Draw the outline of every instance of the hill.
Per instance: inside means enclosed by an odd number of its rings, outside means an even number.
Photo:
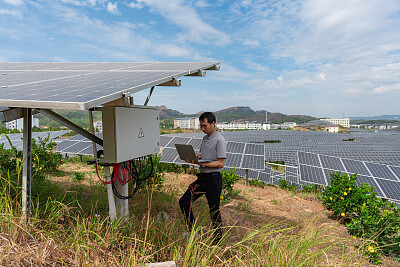
[[[383,120],[388,121],[386,120],[393,121],[400,121],[400,115],[381,115],[379,116],[361,117],[350,117],[350,120],[353,121],[361,121],[378,120]]]
[[[247,121],[264,122],[266,121],[266,110],[259,110],[255,111],[248,106],[239,106],[237,107],[230,107],[225,109],[219,110],[214,112],[217,117],[218,122],[243,122]],[[268,121],[275,123],[291,122],[302,123],[313,120],[318,119],[312,116],[304,115],[288,115],[280,113],[268,112]],[[183,117],[197,117],[204,111],[200,111],[195,114],[184,114],[178,111],[169,109],[164,106],[160,106],[160,114],[161,119]],[[172,121],[171,119],[167,121]]]

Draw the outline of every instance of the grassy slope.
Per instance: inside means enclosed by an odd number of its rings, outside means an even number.
[[[128,222],[109,223],[107,215],[108,206],[105,186],[98,182],[92,168],[82,164],[68,162],[57,175],[50,177],[47,182],[34,184],[34,193],[41,196],[35,199],[33,217],[28,224],[24,224],[19,216],[20,208],[16,201],[5,198],[4,191],[0,203],[2,215],[0,221],[0,265],[46,265],[51,264],[64,265],[113,265],[130,266],[150,262],[174,260],[180,266],[304,266],[367,265],[358,255],[358,251],[353,247],[356,242],[348,236],[344,227],[328,218],[320,204],[314,200],[313,196],[285,191],[274,187],[259,188],[245,187],[242,183],[235,186],[241,193],[221,208],[223,217],[225,237],[219,246],[211,247],[211,235],[209,225],[208,208],[204,197],[195,203],[194,207],[199,226],[191,233],[187,234],[177,203],[179,197],[194,178],[190,175],[180,174],[166,174],[164,186],[161,190],[148,189],[139,191],[130,202],[130,210],[131,216]],[[85,180],[77,182],[70,179],[75,171],[86,172]],[[386,266],[391,266],[391,261],[385,260]],[[160,215],[163,211],[167,214],[167,218]]]

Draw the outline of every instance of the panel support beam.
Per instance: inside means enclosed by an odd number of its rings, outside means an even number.
[[[27,109],[21,108],[12,108],[2,111],[4,116],[4,121],[2,121],[3,123],[8,122],[22,118],[24,118],[25,110]],[[38,112],[34,110],[30,112],[33,114],[31,115],[37,114]]]
[[[23,161],[22,184],[22,217],[26,219],[30,217],[31,213],[31,163],[32,155],[31,157],[32,143],[32,110],[29,108],[24,109],[23,134]]]
[[[187,75],[184,76],[193,76],[202,77],[206,77],[206,72],[202,70],[198,70],[198,71],[191,73]]]
[[[180,79],[176,79],[174,76],[172,80],[171,80],[158,85],[156,86],[165,86],[180,87],[181,85],[181,81]]]
[[[81,135],[98,144],[102,146],[103,146],[103,140],[94,135],[77,125],[51,110],[47,109],[37,109],[39,112],[60,123]]]

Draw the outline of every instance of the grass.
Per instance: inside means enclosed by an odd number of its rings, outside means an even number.
[[[107,192],[104,186],[98,183],[86,185],[75,181],[67,185],[50,180],[36,181],[32,189],[34,197],[33,202],[32,216],[27,223],[21,217],[20,190],[14,195],[10,194],[8,178],[1,179],[0,213],[0,265],[75,265],[98,266],[102,265],[141,266],[148,262],[175,261],[178,266],[293,266],[350,265],[358,261],[357,251],[345,249],[342,242],[330,236],[329,230],[318,227],[315,221],[310,221],[305,227],[297,225],[289,225],[284,221],[277,222],[267,221],[255,227],[240,225],[224,225],[224,237],[218,246],[211,246],[213,236],[208,215],[208,207],[202,199],[195,203],[195,210],[201,219],[188,235],[177,202],[179,194],[176,188],[166,187],[161,190],[147,189],[139,191],[130,202],[130,220],[126,222],[118,221],[111,223],[108,216]],[[236,211],[238,216],[244,215],[249,212],[249,203],[240,203]],[[162,212],[168,215],[161,221],[156,218]]]

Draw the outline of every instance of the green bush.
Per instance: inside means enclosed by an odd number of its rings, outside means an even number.
[[[62,155],[59,153],[53,153],[53,149],[56,147],[56,143],[49,140],[49,136],[45,138],[38,138],[38,141],[32,138],[32,166],[31,170],[33,178],[43,180],[47,173],[56,171],[63,162]],[[17,170],[17,159],[20,164],[23,162],[23,155],[22,151],[15,150],[17,149],[13,147],[9,149],[5,148],[3,143],[0,146],[0,175],[3,177],[7,177],[8,174],[12,181],[16,179],[17,175],[15,175]]]
[[[297,186],[296,185],[292,185],[286,180],[281,179],[280,181],[279,179],[278,186],[282,189],[283,189],[291,191],[295,191],[297,190]]]
[[[400,208],[393,203],[389,203],[381,199],[376,198],[376,194],[371,187],[367,183],[363,183],[358,187],[355,182],[358,176],[354,175],[349,176],[336,171],[336,173],[331,173],[331,185],[325,188],[319,197],[326,209],[332,211],[333,216],[340,218],[345,222],[348,229],[349,234],[363,239],[362,245],[364,253],[367,259],[376,264],[380,262],[380,254],[383,253],[391,256],[398,261],[400,261]]]
[[[227,200],[231,197],[234,192],[233,187],[236,182],[240,180],[240,175],[239,177],[236,173],[236,167],[232,170],[224,170],[221,172],[222,178],[222,194],[221,192],[222,198]]]
[[[84,180],[85,176],[85,172],[74,172],[72,176],[72,179],[75,181],[80,181]]]
[[[253,180],[249,180],[249,185],[261,188],[264,188],[265,185],[264,182],[261,182],[257,179],[251,179]]]
[[[303,185],[302,187],[302,191],[305,193],[314,193],[315,189],[314,191],[314,185],[307,185],[309,186]]]
[[[374,192],[374,188],[365,183],[357,186],[355,182],[357,178],[356,174],[349,176],[344,173],[337,172],[335,173],[331,173],[331,185],[326,187],[321,193],[319,197],[326,209],[332,211],[332,215],[337,218],[346,217],[346,219],[353,218],[359,211],[363,203],[370,203],[376,200],[376,192]]]

